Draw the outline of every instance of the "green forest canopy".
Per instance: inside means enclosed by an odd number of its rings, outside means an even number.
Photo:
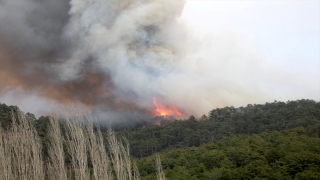
[[[301,180],[320,179],[320,123],[316,126],[312,126],[308,128],[295,128],[290,130],[267,132],[251,135],[234,135],[217,142],[205,144],[199,147],[192,147],[184,149],[177,149],[166,151],[161,154],[162,163],[167,179],[174,179],[195,180],[220,179],[297,179]],[[154,179],[154,157],[148,157],[137,160],[142,180],[150,180]]]

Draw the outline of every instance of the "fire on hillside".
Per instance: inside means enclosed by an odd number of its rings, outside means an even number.
[[[153,112],[155,116],[160,116],[167,117],[172,116],[177,117],[175,118],[181,117],[183,116],[182,112],[175,106],[166,106],[156,101],[158,100],[154,97],[153,99],[153,103],[155,107],[155,110],[154,108]]]

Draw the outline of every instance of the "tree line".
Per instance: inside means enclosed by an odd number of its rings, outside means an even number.
[[[193,146],[197,147],[203,144],[218,141],[229,136],[239,134],[244,134],[248,135],[277,130],[278,131],[299,127],[307,127],[320,123],[320,102],[316,102],[312,100],[296,100],[298,101],[276,102],[255,105],[248,104],[246,107],[238,107],[240,108],[231,107],[217,108],[199,118],[192,116],[186,120],[175,120],[171,121],[163,118],[159,125],[149,125],[135,128],[118,130],[117,134],[124,136],[130,141],[131,147],[131,154],[138,158],[149,156],[156,152],[160,152],[170,149],[191,147]]]

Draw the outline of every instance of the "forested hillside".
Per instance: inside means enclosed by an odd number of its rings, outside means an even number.
[[[237,134],[254,134],[267,131],[284,130],[299,127],[307,127],[311,125],[315,125],[320,123],[320,102],[316,102],[312,100],[296,100],[298,101],[278,102],[268,103],[261,105],[253,105],[249,104],[245,107],[241,107],[237,108],[233,107],[217,108],[197,119],[192,116],[186,120],[171,120],[161,117],[156,118],[157,120],[161,119],[160,126],[150,124],[145,126],[125,129],[121,129],[117,131],[118,136],[125,136],[130,143],[131,149],[131,155],[139,158],[148,156],[168,149],[179,148],[183,148],[195,146],[199,146],[202,144],[216,141],[229,136]],[[27,113],[27,117],[33,120],[40,136],[45,142],[48,121],[48,117],[41,117],[36,119],[32,113]],[[0,120],[2,125],[6,127],[10,124],[11,112],[17,112],[18,107],[14,106],[8,106],[4,104],[0,104]],[[43,143],[45,150],[47,145]]]
[[[187,120],[177,121],[162,120],[162,126],[155,125],[132,129],[119,131],[118,134],[124,135],[129,141],[131,145],[131,151],[132,155],[139,158],[151,155],[156,152],[174,148],[184,148],[194,146],[199,146],[202,144],[216,141],[228,136],[238,134],[254,134],[264,132],[266,131],[283,130],[299,127],[306,127],[320,123],[320,103],[310,100],[296,100],[298,101],[279,102],[267,103],[263,105],[252,105],[250,104],[245,107],[236,108],[232,107],[218,108],[209,112],[208,116],[202,116],[201,118],[197,119],[192,116]]]
[[[303,180],[320,179],[320,124],[307,128],[298,128],[282,131],[265,132],[253,135],[235,135],[216,142],[203,145],[199,147],[192,147],[185,149],[178,149],[167,151],[161,154],[162,163],[167,179],[174,179],[202,180],[213,179],[272,179],[276,180],[281,179],[296,179]],[[151,180],[155,178],[154,173],[154,157],[149,157],[138,160],[138,165],[142,179],[147,180]]]
[[[155,179],[155,159],[152,155],[157,152],[161,153],[162,164],[168,179],[186,179],[190,180],[207,179],[320,179],[320,102],[309,100],[299,100],[295,101],[267,103],[263,105],[249,105],[237,108],[229,107],[214,109],[198,119],[192,116],[186,120],[170,120],[165,117],[157,117],[156,120],[161,120],[159,125],[148,125],[140,127],[121,129],[116,132],[118,137],[124,136],[130,144],[131,155],[138,158],[138,165],[142,179]],[[34,125],[41,139],[43,160],[47,160],[50,137],[48,134],[49,117],[41,117],[37,119],[30,113],[26,113],[25,117]],[[15,117],[20,109],[15,106],[8,106],[0,103],[0,121],[5,130],[12,125],[12,113]],[[66,164],[70,165],[70,158],[65,148],[63,148],[66,158]],[[67,127],[60,123],[61,131],[65,131]],[[108,133],[102,132],[106,138]]]

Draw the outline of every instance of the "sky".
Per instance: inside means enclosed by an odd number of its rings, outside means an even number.
[[[122,114],[130,118],[135,114],[150,112],[156,108],[154,101],[169,111],[178,110],[184,114],[200,116],[217,107],[233,106],[237,107],[249,104],[263,104],[267,102],[306,99],[320,100],[320,1],[316,0],[205,0],[181,0],[125,1],[119,0],[111,1],[83,0],[83,4],[76,0],[71,0],[70,4],[64,0],[43,0],[42,4],[35,0],[0,0],[0,57],[3,64],[0,68],[0,102],[12,105],[17,105],[24,111],[34,113],[38,116],[45,115],[51,111],[48,107],[71,101],[80,106],[84,105],[94,107],[102,114],[116,119],[123,118]]]
[[[316,0],[308,0],[304,1],[300,0],[286,1],[281,0],[273,1],[217,1],[213,0],[211,1],[200,0],[196,1],[187,1],[182,17],[194,28],[201,32],[200,34],[218,31],[229,28],[238,31],[242,31],[259,43],[268,57],[278,63],[288,65],[291,58],[291,62],[298,63],[302,60],[312,61],[319,64],[319,56],[320,8],[320,2]]]
[[[268,67],[270,67],[270,76],[271,80],[274,84],[270,87],[266,82],[265,87],[270,89],[271,93],[279,93],[280,100],[309,98],[318,101],[320,100],[320,1],[314,0],[289,0],[291,1],[282,0],[271,1],[263,0],[255,1],[235,0],[222,1],[218,0],[188,0],[182,15],[182,19],[187,22],[188,26],[195,31],[198,36],[205,36],[209,34],[220,36],[225,32],[232,32],[232,34],[240,34],[253,44],[257,49]],[[288,90],[293,93],[287,94]]]

